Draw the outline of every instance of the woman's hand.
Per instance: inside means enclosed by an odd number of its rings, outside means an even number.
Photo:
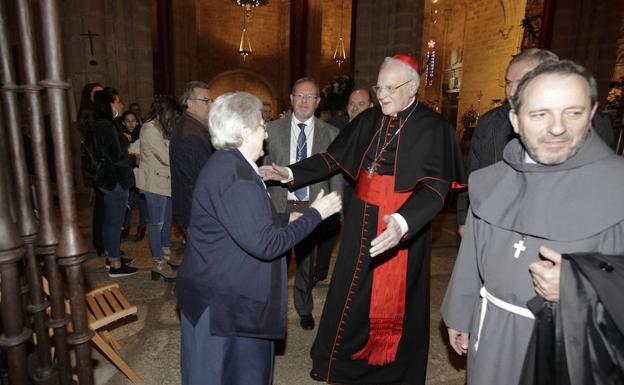
[[[289,216],[289,224],[295,221],[300,218],[303,214],[299,212],[291,212]]]
[[[316,209],[320,214],[322,219],[325,219],[330,216],[340,211],[342,207],[342,201],[340,197],[337,193],[333,192],[325,196],[324,190],[321,190],[317,196],[313,203],[310,204],[310,207]]]

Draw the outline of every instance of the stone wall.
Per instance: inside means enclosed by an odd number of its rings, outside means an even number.
[[[242,90],[254,93],[273,105],[275,111],[281,95],[289,86],[289,20],[290,8],[287,0],[270,1],[268,5],[252,9],[250,17],[247,21],[247,32],[254,52],[244,60],[238,53],[243,23],[243,8],[237,6],[230,0],[197,1],[196,37],[197,47],[194,57],[196,62],[197,77],[209,84],[219,76],[219,86],[214,91],[215,97],[224,92]],[[175,77],[176,89],[180,89],[191,78]],[[186,35],[175,40],[186,39]],[[227,74],[232,74],[232,78],[227,78]],[[180,54],[174,49],[176,57]],[[188,23],[189,19],[182,22]]]
[[[624,7],[621,0],[607,0],[601,1],[583,0],[557,1],[553,32],[553,37],[551,49],[562,58],[570,59],[590,69],[593,73],[598,83],[600,105],[603,106],[606,99],[608,86],[614,74],[614,70],[620,30],[624,16]]]
[[[145,114],[153,99],[152,41],[151,36],[151,13],[150,0],[60,0],[60,9],[64,10],[61,19],[65,73],[68,79],[72,82],[76,108],[79,104],[81,91],[84,84],[92,82],[99,82],[117,89],[126,107],[132,102],[138,102]],[[88,37],[80,35],[88,31],[100,35],[92,38],[94,55],[91,57]],[[89,64],[95,61],[95,65]]]
[[[186,82],[197,79],[210,83],[214,96],[231,91],[242,90],[254,93],[272,106],[275,114],[288,105],[292,82],[291,43],[291,0],[272,0],[265,6],[251,9],[251,17],[246,21],[253,52],[245,61],[238,53],[243,23],[243,9],[233,4],[232,0],[173,0],[174,81],[176,93],[180,94]],[[350,59],[351,0],[340,2],[329,0],[305,1],[307,20],[306,27],[308,50],[305,54],[305,74],[316,78],[321,86],[337,75],[349,74],[349,61],[340,67],[331,60],[340,31],[341,7],[343,14],[343,26],[342,31],[347,55]]]
[[[412,54],[416,57],[420,57],[422,35],[424,0],[388,0],[384,1],[370,0],[358,0],[357,5],[355,36],[355,54],[354,79],[357,86],[368,87],[376,83],[379,67],[385,56],[391,56],[399,52]]]
[[[506,67],[513,54],[518,52],[522,35],[521,21],[524,17],[526,0],[507,0],[495,2],[487,0],[464,1],[438,0],[435,4],[430,2],[425,3],[425,16],[422,46],[422,71],[425,72],[427,44],[430,40],[436,41],[436,68],[432,85],[425,85],[426,76],[423,72],[420,91],[421,99],[442,112],[457,128],[460,135],[463,128],[462,117],[470,108],[482,115],[494,106],[493,100],[504,100],[504,80]]]
[[[481,116],[495,105],[493,100],[504,100],[505,72],[507,66],[513,55],[518,54],[522,35],[521,21],[524,17],[526,0],[509,0],[497,2],[486,0],[476,0],[467,4],[466,28],[465,32],[462,83],[458,110],[457,127],[462,127],[462,116],[473,106]]]
[[[624,77],[624,17],[623,15],[619,35],[618,44],[616,52],[616,63],[614,71],[612,78],[613,81],[620,81],[621,78]]]

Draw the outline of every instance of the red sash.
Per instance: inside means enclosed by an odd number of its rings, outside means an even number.
[[[373,281],[369,314],[370,326],[369,339],[365,347],[353,355],[352,359],[367,359],[369,365],[385,365],[395,361],[398,347],[402,334],[405,309],[405,298],[408,250],[395,247],[384,253],[383,258],[387,260],[373,269]],[[394,191],[395,177],[375,174],[369,177],[367,172],[362,171],[357,179],[356,194],[360,199],[379,207],[379,211],[377,227],[377,236],[387,227],[382,217],[396,212],[410,196],[411,192],[402,192],[398,193]]]

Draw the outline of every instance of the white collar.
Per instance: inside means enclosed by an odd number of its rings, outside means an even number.
[[[242,151],[238,150],[245,159],[252,167],[257,174],[260,175],[259,173],[259,169],[256,163],[245,155]]]
[[[405,108],[398,112],[392,115],[390,115],[396,117],[400,111],[401,112],[402,112],[408,109],[414,102],[416,98],[416,96],[413,96],[410,100],[410,101]]]
[[[527,153],[529,152],[524,151],[524,160],[523,158],[524,163],[531,164],[537,164],[537,162]]]
[[[294,113],[293,112],[292,118],[295,125],[296,126],[298,126],[298,124],[302,123],[306,125],[306,128],[311,126],[314,120],[314,116],[312,116],[305,121],[302,122],[295,117]]]

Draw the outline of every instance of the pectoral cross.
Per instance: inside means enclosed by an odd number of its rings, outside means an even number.
[[[376,172],[377,166],[374,162],[367,170],[368,172],[368,176],[370,179],[375,172]]]
[[[514,258],[516,259],[519,258],[521,252],[527,251],[526,250],[526,246],[524,246],[524,239],[521,239],[520,241],[514,244],[514,247],[516,250],[514,254]]]

